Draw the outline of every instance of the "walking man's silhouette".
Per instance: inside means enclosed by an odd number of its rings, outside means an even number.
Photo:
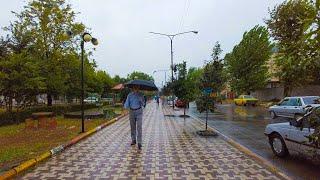
[[[146,104],[145,99],[143,95],[139,90],[139,86],[134,86],[133,85],[132,92],[128,94],[127,98],[124,105],[125,108],[129,109],[129,116],[131,131],[131,136],[132,140],[131,145],[136,145],[137,141],[138,143],[138,147],[140,151],[142,147],[142,124],[143,108]]]

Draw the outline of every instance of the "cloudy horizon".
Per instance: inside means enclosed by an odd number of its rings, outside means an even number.
[[[174,58],[174,63],[187,61],[187,67],[201,67],[205,60],[210,59],[210,53],[216,41],[220,41],[224,54],[231,51],[234,46],[240,41],[244,32],[249,30],[256,25],[265,25],[263,19],[268,18],[268,8],[272,8],[284,0],[270,0],[266,1],[248,0],[237,1],[231,0],[220,1],[216,0],[203,0],[199,1],[191,0],[181,0],[171,1],[167,0],[157,1],[135,0],[137,1],[123,0],[94,0],[90,1],[78,0],[67,0],[72,6],[76,12],[81,12],[77,16],[77,20],[82,22],[91,29],[93,35],[99,39],[99,45],[94,53],[93,58],[98,63],[98,68],[106,71],[113,76],[117,74],[124,77],[129,73],[135,70],[144,72],[153,75],[153,70],[165,69],[169,69],[170,63],[170,42],[167,37],[154,35],[149,33],[150,31],[171,34],[193,30],[199,31],[198,35],[192,34],[187,34],[176,37],[173,42]],[[15,11],[19,12],[28,1],[22,0],[11,0],[4,6],[0,7],[1,11],[0,24],[1,27],[8,26],[10,22],[16,20],[10,11]],[[159,87],[164,80],[164,73],[155,73],[154,78]],[[3,29],[0,35],[4,35]]]

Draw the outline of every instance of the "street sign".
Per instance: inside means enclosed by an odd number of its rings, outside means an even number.
[[[207,87],[203,89],[203,93],[207,95],[210,95],[212,93],[213,89],[211,87]]]

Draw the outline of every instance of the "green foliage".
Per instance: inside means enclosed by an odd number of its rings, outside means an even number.
[[[308,121],[309,127],[314,128],[314,133],[307,137],[309,140],[309,142],[318,147],[320,147],[320,108],[316,108],[311,114],[308,118]]]
[[[196,76],[195,70],[188,71],[191,73],[192,72],[195,74],[189,74],[187,70],[186,63],[184,60],[183,62],[177,65],[178,77],[172,84],[169,84],[170,88],[172,88],[174,95],[178,97],[178,98],[186,103],[188,103],[196,98],[197,94],[196,95],[198,87],[195,85],[197,85],[194,80],[194,78],[198,78]]]
[[[69,4],[66,4],[65,0],[31,0],[25,8],[19,13],[14,12],[17,18],[10,26],[5,29],[11,33],[15,40],[26,49],[30,53],[40,66],[40,76],[44,78],[45,90],[50,100],[52,95],[62,95],[69,89],[68,85],[70,75],[66,69],[74,69],[75,64],[71,63],[70,54],[73,54],[77,51],[78,45],[76,41],[85,28],[83,24],[75,22],[75,13]],[[72,31],[72,36],[70,40],[64,33],[68,31]],[[48,105],[51,105],[51,101],[48,101]],[[20,50],[22,46],[17,46]],[[71,56],[74,58],[77,56]]]
[[[215,108],[215,100],[214,98],[207,95],[202,94],[202,95],[198,97],[196,101],[197,109],[200,113],[204,112],[208,110],[209,111],[214,112]]]
[[[192,96],[192,100],[196,99],[201,92],[200,88],[199,88],[201,85],[201,78],[203,74],[203,68],[198,68],[193,67],[189,68],[187,76],[187,81],[191,83],[193,87],[189,89],[190,93],[190,96]]]
[[[285,90],[285,96],[289,96],[293,88],[307,84],[315,81],[319,81],[320,56],[320,52],[319,48],[320,44],[319,33],[320,35],[319,24],[320,20],[319,9],[319,1],[316,2],[308,0],[293,0],[289,1],[286,1],[270,10],[270,18],[266,22],[273,38],[275,39],[278,45],[279,51],[276,61],[276,65],[279,67],[279,71],[278,75],[284,84]]]
[[[44,106],[35,107],[29,108],[24,109],[20,111],[4,112],[0,113],[0,126],[10,124],[23,122],[25,119],[30,118],[32,113],[39,112],[53,112],[57,115],[59,115],[63,114],[67,112],[72,112],[81,110],[81,105],[77,104],[73,105],[56,105],[48,107]],[[89,109],[96,108],[96,105],[94,104],[85,104],[84,107],[85,109]]]
[[[87,87],[87,92],[91,92],[92,93],[94,92],[100,94],[108,92],[115,84],[113,80],[107,72],[100,70],[96,71],[93,69],[92,69],[88,72],[87,73],[88,80]],[[88,67],[90,67],[89,65]]]
[[[145,80],[154,81],[153,77],[145,73],[137,71],[136,71],[132,72],[133,73],[127,75],[127,79],[128,81],[131,80],[138,79]]]
[[[268,70],[266,66],[266,62],[270,59],[272,46],[269,38],[269,34],[266,28],[261,26],[256,26],[249,31],[244,33],[243,38],[239,44],[234,47],[232,52],[227,54],[224,59],[226,64],[226,68],[229,75],[230,84],[232,89],[239,93],[248,93],[256,90],[265,87],[268,77]]]
[[[0,38],[0,82],[0,92],[5,98],[8,110],[11,111],[13,98],[18,102],[18,108],[25,108],[35,102],[35,96],[41,93],[46,93],[48,98],[48,105],[50,106],[52,102],[52,96],[66,96],[69,101],[80,96],[81,92],[81,74],[80,69],[81,63],[79,55],[79,44],[81,35],[85,30],[85,26],[81,23],[75,22],[75,17],[76,13],[72,10],[71,6],[63,0],[31,0],[20,13],[13,12],[17,19],[8,26],[4,28],[10,35],[5,38]],[[92,53],[88,51],[84,58],[85,67],[84,71],[85,79],[85,89],[90,93],[96,92],[100,94],[110,89],[114,84],[112,78],[105,72],[96,70],[97,67],[95,62],[89,59]],[[66,35],[66,31],[72,31],[71,37]]]
[[[125,78],[120,77],[119,75],[115,75],[113,78],[114,83],[117,84],[123,83],[127,82],[127,79]]]
[[[33,104],[35,97],[45,86],[43,82],[43,78],[39,74],[39,66],[30,55],[25,52],[19,53],[13,53],[4,58],[0,58],[1,59],[0,64],[0,92],[5,98],[6,107],[8,111],[12,111],[13,98],[17,103],[17,108],[19,109],[24,107],[29,104]]]
[[[221,46],[219,42],[216,42],[216,43],[212,51],[211,58],[212,56],[212,61],[206,64],[203,70],[202,76],[200,80],[199,88],[201,92],[200,96],[197,98],[196,102],[197,108],[199,112],[203,112],[209,110],[213,112],[215,107],[214,104],[216,100],[216,97],[212,97],[208,94],[204,94],[203,89],[206,88],[212,88],[214,94],[215,93],[220,92],[222,89],[226,80],[226,76],[224,70],[223,60],[219,57],[222,52]]]
[[[36,69],[38,65],[32,66],[33,59],[29,57],[27,52],[23,50],[29,42],[28,39],[24,39],[19,36],[14,36],[10,37],[8,36],[5,38],[1,37],[0,42],[0,47],[1,51],[0,58],[0,92],[4,97],[4,103],[5,101],[7,111],[12,111],[13,99],[17,97],[19,102],[22,101],[24,96],[20,97],[19,94],[24,93],[33,93],[33,88],[32,86],[36,83],[34,74],[34,69]],[[32,84],[27,84],[28,88],[18,87],[28,82]],[[21,61],[22,58],[26,58],[26,62]],[[32,72],[30,72],[23,70],[26,68]],[[28,99],[24,101],[32,101],[32,99]],[[31,92],[25,92],[29,90]],[[22,88],[24,90],[21,92]]]

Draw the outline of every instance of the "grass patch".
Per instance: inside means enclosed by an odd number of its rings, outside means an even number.
[[[81,127],[81,119],[66,119],[61,116],[57,117],[57,121],[58,127],[54,130],[47,130],[43,129],[37,130],[25,130],[25,123],[21,123],[17,125],[12,125],[4,126],[0,127],[0,173],[18,164],[23,161],[33,158],[59,145],[63,144],[67,142],[79,134]],[[85,120],[85,131],[90,130],[108,121],[108,119],[94,119],[90,120]],[[121,113],[121,108],[115,109],[117,113]]]

